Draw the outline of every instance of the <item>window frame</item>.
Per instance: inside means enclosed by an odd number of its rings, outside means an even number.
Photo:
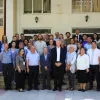
[[[33,4],[33,0],[32,1],[32,13],[24,13],[24,0],[23,1],[23,14],[28,15],[26,14],[30,15],[34,15],[32,14],[36,15],[40,15],[44,14],[43,15],[47,14],[51,14],[52,12],[52,8],[50,13],[43,13],[43,4],[43,0],[42,1],[42,12],[40,13],[34,13],[33,10],[34,12]],[[52,0],[50,1],[52,2]],[[52,4],[53,3],[51,3],[51,4]],[[51,8],[51,5],[50,6]]]
[[[92,1],[91,6],[91,11],[89,12],[82,12],[82,0],[80,0],[81,2],[81,11],[79,12],[73,12],[73,4],[72,6],[73,0],[71,0],[71,13],[74,14],[82,14],[91,13],[89,14],[94,13],[99,14],[100,12],[93,12],[92,9],[92,5],[93,1],[91,0]]]

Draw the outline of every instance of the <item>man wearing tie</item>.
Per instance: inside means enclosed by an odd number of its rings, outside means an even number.
[[[62,83],[64,71],[65,57],[66,55],[63,48],[61,48],[61,42],[62,41],[58,40],[56,42],[56,47],[51,50],[51,61],[53,66],[54,76],[54,87],[53,91],[57,91],[55,90],[59,89],[59,91],[62,91]]]
[[[76,29],[75,34],[74,36],[73,34],[73,38],[75,38],[77,36],[79,42],[83,41],[82,40],[82,35],[81,37],[79,29]]]
[[[43,88],[43,90],[47,88],[49,91],[50,89],[50,77],[51,65],[50,66],[51,62],[51,58],[50,55],[48,51],[48,49],[49,48],[45,47],[44,46],[43,53],[40,57],[40,61],[41,69],[43,77],[42,90]],[[47,83],[46,85],[46,81],[47,79]]]

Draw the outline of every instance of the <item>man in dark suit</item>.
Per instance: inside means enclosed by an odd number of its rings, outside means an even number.
[[[59,89],[59,91],[62,91],[62,83],[63,79],[64,71],[65,57],[66,55],[63,48],[61,48],[61,42],[62,41],[58,40],[56,42],[56,47],[51,50],[51,61],[53,66],[54,76],[54,87],[53,91],[57,91],[55,90]]]
[[[76,34],[71,37],[75,38],[77,36],[79,42],[83,41],[82,40],[82,37],[80,33],[80,30],[78,29],[76,29],[75,33]]]
[[[50,84],[50,78],[51,64],[51,58],[49,53],[48,52],[48,48],[46,47],[44,47],[43,53],[40,57],[40,61],[41,69],[43,77],[42,90],[43,88],[43,90],[47,88],[49,91],[51,89]],[[46,83],[46,78],[47,80],[47,86]]]

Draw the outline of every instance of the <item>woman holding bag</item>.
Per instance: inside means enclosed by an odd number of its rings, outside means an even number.
[[[24,51],[23,49],[19,49],[18,54],[18,56],[16,58],[16,89],[17,89],[21,92],[25,91],[24,90],[25,78],[25,64]]]
[[[77,63],[77,71],[78,77],[78,81],[80,84],[80,89],[77,91],[80,91],[85,92],[86,90],[86,83],[88,82],[87,75],[89,71],[89,59],[88,55],[85,54],[85,49],[83,48],[82,47],[79,55],[78,54]]]

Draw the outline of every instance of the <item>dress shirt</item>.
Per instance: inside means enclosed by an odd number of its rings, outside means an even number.
[[[47,59],[47,54],[45,54],[44,56],[45,58],[45,62]]]
[[[91,49],[92,47],[92,45],[88,43],[87,42],[84,46],[85,50]]]
[[[96,48],[93,50],[92,48],[88,50],[87,53],[89,57],[90,66],[91,65],[99,65],[99,60],[100,54],[100,50]]]
[[[41,55],[43,54],[43,48],[46,47],[47,47],[46,42],[42,41],[36,41],[34,44],[35,47],[38,53]]]
[[[8,52],[2,51],[0,54],[0,61],[5,64],[13,63],[13,59],[11,50],[6,51]]]
[[[35,52],[36,53],[29,52],[26,57],[27,62],[28,60],[28,65],[31,66],[35,66],[39,65],[40,56],[39,53]]]
[[[60,61],[60,47],[58,48],[57,46],[57,61]]]
[[[89,56],[85,54],[83,56],[79,55],[78,54],[77,63],[77,70],[87,70],[85,69],[89,68]]]
[[[69,53],[69,51],[66,55],[66,62],[67,64],[71,64],[73,66],[70,67],[70,71],[73,73],[75,73],[76,63],[76,52]]]
[[[13,62],[14,66],[13,64],[14,68],[16,65],[16,57],[18,54],[18,49],[14,48],[16,49],[11,49],[13,48],[10,49],[12,54]]]

